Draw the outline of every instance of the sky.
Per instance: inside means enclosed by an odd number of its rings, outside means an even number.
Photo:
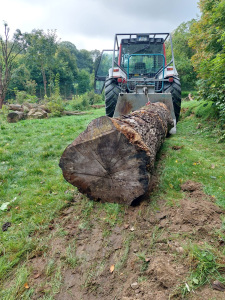
[[[108,0],[2,0],[0,7],[0,35],[3,35],[3,28],[4,20],[9,25],[11,37],[15,30],[19,28],[23,32],[30,32],[34,29],[42,29],[46,31],[49,29],[56,29],[59,41],[67,41],[71,42],[79,49],[95,50],[112,49],[115,33],[150,33],[171,32],[177,28],[182,22],[187,22],[193,18],[197,18],[200,14],[198,6],[198,0],[122,0],[118,1]]]

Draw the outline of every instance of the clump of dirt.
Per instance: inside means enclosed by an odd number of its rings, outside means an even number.
[[[181,186],[186,195],[178,207],[168,207],[165,202],[159,199],[157,211],[152,211],[151,206],[145,201],[138,206],[125,208],[122,222],[118,222],[114,225],[110,225],[104,212],[99,210],[99,206],[94,204],[91,211],[85,221],[80,217],[79,202],[75,202],[72,206],[64,210],[59,218],[55,219],[49,228],[52,236],[49,240],[49,246],[47,254],[31,258],[28,265],[33,269],[33,274],[29,280],[29,286],[32,286],[35,292],[31,299],[38,299],[50,293],[55,289],[52,283],[57,276],[57,270],[60,270],[60,280],[54,298],[60,300],[75,300],[79,299],[88,300],[109,300],[113,299],[128,300],[157,300],[174,299],[181,299],[177,289],[185,280],[189,273],[189,261],[184,247],[191,241],[201,244],[205,241],[209,243],[219,243],[215,231],[221,228],[221,218],[222,211],[213,203],[211,198],[204,194],[201,184],[189,181]],[[196,298],[197,293],[188,295],[194,299],[209,299],[204,297],[204,289],[198,293],[200,298]],[[207,287],[212,295],[222,293]],[[54,262],[54,269],[51,270],[51,262]]]

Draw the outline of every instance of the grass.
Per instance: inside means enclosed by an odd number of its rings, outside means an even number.
[[[214,197],[219,205],[225,208],[224,170],[225,166],[224,155],[224,143],[218,143],[218,137],[217,132],[219,129],[215,126],[217,121],[213,120],[209,121],[207,118],[208,112],[202,104],[199,108],[199,102],[193,101],[184,103],[183,107],[190,110],[189,116],[184,117],[185,111],[182,115],[181,121],[178,123],[177,134],[170,137],[163,145],[159,154],[163,159],[161,165],[158,165],[158,172],[160,175],[160,180],[159,189],[152,197],[152,199],[160,197],[167,199],[168,204],[175,205],[183,196],[180,185],[188,180],[192,180],[203,184],[205,193]],[[202,117],[195,118],[197,117],[193,113],[198,110],[198,115]],[[181,148],[178,151],[173,149],[177,146]],[[200,129],[198,126],[201,121]]]
[[[0,279],[5,276],[22,260],[26,257],[26,253],[30,252],[36,248],[38,243],[32,236],[35,232],[44,229],[60,210],[70,202],[76,189],[65,182],[62,175],[60,168],[58,167],[59,159],[66,146],[73,141],[76,136],[83,131],[91,120],[104,114],[104,109],[92,110],[90,115],[75,116],[59,118],[53,118],[45,120],[28,120],[13,124],[8,124],[1,117],[0,132],[0,206],[4,203],[11,202],[9,206],[7,211],[0,211],[1,226],[8,221],[13,225],[5,232],[0,231],[1,250],[0,263]]]
[[[182,295],[185,296],[189,291],[194,289],[207,283],[211,285],[212,280],[218,280],[223,283],[225,283],[225,278],[220,274],[224,272],[224,258],[219,251],[211,246],[206,244],[201,247],[195,244],[191,244],[185,248],[187,253],[188,253],[188,257],[190,262],[190,274],[187,279],[187,283],[181,287],[182,291]]]
[[[24,299],[29,299],[32,293],[32,289],[26,290],[24,286],[30,271],[25,265],[30,253],[37,251],[48,252],[48,240],[52,237],[43,235],[42,240],[37,240],[36,233],[45,232],[51,220],[57,216],[62,208],[68,206],[77,192],[76,188],[70,185],[64,180],[58,165],[60,157],[66,146],[72,142],[86,127],[91,120],[105,114],[104,109],[92,110],[88,115],[66,117],[43,120],[28,120],[13,124],[9,124],[0,116],[0,205],[9,202],[7,211],[0,211],[1,226],[8,221],[11,225],[6,232],[0,231],[0,277],[1,281],[0,294],[0,299],[19,299],[22,294]],[[224,143],[219,143],[217,122],[213,119],[209,121],[209,112],[214,109],[209,105],[205,106],[196,101],[183,102],[182,118],[177,127],[177,134],[167,139],[163,145],[159,155],[162,159],[157,164],[157,172],[159,176],[159,186],[151,196],[150,208],[157,209],[157,199],[165,199],[168,205],[179,205],[179,201],[184,197],[180,184],[188,180],[202,182],[205,193],[214,197],[218,205],[225,208],[224,169]],[[92,202],[83,197],[76,207],[80,229],[92,229],[92,222],[91,218],[94,210],[94,219],[103,231],[104,237],[109,236],[111,228],[122,223],[127,207],[117,204]],[[212,261],[218,265],[222,254],[216,253],[215,249],[206,248],[197,250],[191,245],[187,251],[191,261],[196,262],[191,265],[191,274],[188,282],[196,287],[204,283],[210,275],[201,266],[205,253],[212,253],[216,259]],[[46,294],[45,299],[53,299],[52,293],[57,293],[60,287],[61,277],[61,266],[50,260],[45,274],[52,277],[50,284],[53,291]],[[124,242],[122,259],[115,265],[115,271],[121,270],[126,263],[129,255],[133,234]],[[73,268],[79,264],[75,251],[75,244],[68,247],[66,257],[63,262]],[[150,242],[150,250],[154,251],[154,245],[161,233],[156,227]],[[94,274],[95,266],[92,266],[87,274],[86,284],[89,285]],[[141,266],[144,271],[147,265],[140,256]],[[5,282],[13,282],[12,286],[3,288]],[[67,235],[65,231],[59,229],[58,233],[62,236]],[[212,268],[207,265],[207,269],[212,273]],[[179,146],[180,150],[174,150],[174,146]],[[201,271],[206,275],[201,277]],[[100,264],[104,267],[104,261]],[[218,235],[222,235],[221,231]]]

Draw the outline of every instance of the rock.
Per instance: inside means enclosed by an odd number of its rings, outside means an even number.
[[[212,284],[212,288],[216,290],[224,292],[225,290],[225,285],[219,281],[217,280],[215,280]]]
[[[135,290],[139,288],[139,284],[136,282],[135,282],[131,284],[131,288]]]
[[[11,222],[7,222],[3,224],[2,229],[3,232],[8,230],[9,227],[11,227]]]
[[[178,253],[184,253],[184,251],[183,247],[177,247],[176,250]]]

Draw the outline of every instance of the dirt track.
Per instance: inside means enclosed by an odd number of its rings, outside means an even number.
[[[54,299],[61,300],[98,300],[102,299],[107,300],[117,299],[126,300],[142,299],[147,300],[181,299],[181,290],[179,286],[183,284],[188,276],[191,262],[186,253],[185,248],[190,241],[200,245],[206,243],[223,247],[214,232],[221,227],[221,217],[222,211],[213,203],[213,199],[203,193],[201,184],[189,181],[181,185],[186,197],[181,201],[179,206],[173,207],[166,206],[165,201],[160,200],[155,211],[150,211],[148,203],[144,201],[136,207],[128,207],[119,226],[103,228],[99,220],[104,219],[104,215],[98,216],[98,209],[94,207],[89,217],[90,223],[88,228],[81,228],[76,207],[78,206],[80,194],[74,199],[75,203],[70,207],[64,210],[59,218],[54,220],[49,227],[52,236],[50,240],[48,256],[40,254],[30,259],[29,264],[33,271],[33,275],[29,280],[31,286],[35,288],[36,292],[32,299],[39,299],[52,288],[48,283],[51,276],[46,276],[46,266],[50,259],[54,259],[57,265],[61,265],[68,255],[66,247],[74,241],[72,249],[77,260],[76,265],[63,264],[62,271],[62,283]],[[224,293],[213,290],[210,286],[206,286],[193,293],[186,295],[184,299],[225,299]],[[59,236],[57,227],[66,232],[66,236]]]

